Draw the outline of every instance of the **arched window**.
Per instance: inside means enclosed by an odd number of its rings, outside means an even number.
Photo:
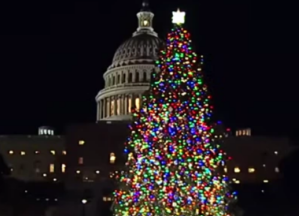
[[[135,76],[137,76],[135,78],[135,82],[139,82],[139,72],[136,72]]]
[[[113,85],[115,85],[115,76],[113,76],[112,86]]]
[[[125,83],[126,81],[126,74],[124,72],[123,75],[122,83]]]
[[[131,83],[132,83],[132,73],[131,72],[129,73],[128,82]]]
[[[143,72],[143,82],[146,82],[147,80],[146,74],[147,76],[146,72]]]

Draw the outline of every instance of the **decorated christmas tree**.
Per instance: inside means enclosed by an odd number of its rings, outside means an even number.
[[[119,187],[114,194],[115,198],[113,208],[114,216],[191,216],[195,215],[210,216],[230,216],[228,208],[230,202],[235,196],[228,189],[228,179],[221,171],[225,163],[225,153],[220,149],[220,145],[212,140],[214,130],[210,121],[213,107],[209,104],[211,98],[203,81],[202,66],[203,62],[202,58],[198,58],[191,46],[190,34],[183,27],[185,13],[177,11],[173,13],[173,19],[174,27],[168,35],[166,45],[160,52],[159,59],[156,64],[159,69],[152,74],[151,86],[147,95],[143,100],[143,105],[140,110],[133,110],[133,122],[130,127],[131,133],[125,145],[125,151],[128,156],[126,168],[116,179],[120,182]]]

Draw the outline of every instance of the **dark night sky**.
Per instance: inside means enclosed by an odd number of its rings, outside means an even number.
[[[0,66],[1,80],[0,134],[15,133],[34,133],[39,125],[50,125],[62,131],[65,126],[72,123],[95,122],[96,112],[95,96],[103,86],[102,75],[111,62],[114,53],[118,46],[133,33],[137,27],[136,14],[141,6],[141,0],[122,1],[118,0],[92,2],[69,2],[47,3],[43,1],[36,3],[23,2],[11,5],[1,5],[1,62]],[[155,14],[154,27],[163,40],[171,27],[171,12],[178,7],[187,12],[187,22],[185,26],[191,33],[196,53],[205,55],[205,73],[210,90],[214,97],[215,117],[224,121],[225,125],[233,128],[240,127],[251,127],[254,133],[267,134],[286,134],[294,130],[298,100],[296,81],[298,70],[297,64],[299,55],[298,47],[298,17],[293,16],[296,12],[295,7],[267,2],[256,4],[238,0],[217,0],[213,1],[193,0],[152,0],[149,5]]]

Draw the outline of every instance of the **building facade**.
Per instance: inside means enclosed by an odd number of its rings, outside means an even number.
[[[38,135],[0,135],[0,152],[11,171],[11,177],[22,181],[60,181],[57,176],[61,171],[65,165],[60,165],[62,164],[58,161],[66,155],[65,146],[65,141],[64,136],[58,136],[54,134],[54,130],[48,127],[41,127],[38,131]]]

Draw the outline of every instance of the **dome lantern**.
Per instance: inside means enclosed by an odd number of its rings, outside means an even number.
[[[153,26],[153,19],[154,15],[149,9],[149,4],[147,0],[144,0],[142,4],[142,6],[141,11],[137,13],[138,22],[138,26],[137,31],[133,33],[133,36],[137,36],[137,35],[145,33],[153,35],[157,37],[157,33],[154,31]]]

